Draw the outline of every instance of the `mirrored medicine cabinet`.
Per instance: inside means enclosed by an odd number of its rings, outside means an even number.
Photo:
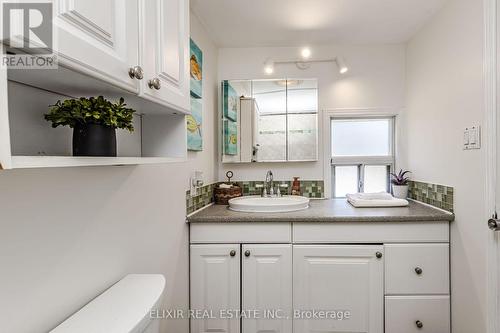
[[[318,88],[317,79],[271,79],[267,80],[225,80],[221,82],[221,125],[222,163],[318,161]]]

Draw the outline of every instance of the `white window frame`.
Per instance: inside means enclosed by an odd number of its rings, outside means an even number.
[[[325,197],[330,198],[334,197],[333,194],[334,165],[358,166],[363,165],[390,165],[391,172],[397,168],[397,155],[398,146],[397,146],[399,130],[399,111],[392,109],[367,108],[361,109],[335,109],[323,111],[323,149],[324,165]],[[331,119],[376,119],[383,119],[392,118],[391,134],[390,132],[391,141],[390,144],[391,156],[377,156],[333,157],[331,153],[332,149],[331,144]],[[360,166],[359,173],[359,178],[361,182],[364,178],[364,168]]]

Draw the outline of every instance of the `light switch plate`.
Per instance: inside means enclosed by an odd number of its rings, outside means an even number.
[[[199,171],[194,171],[191,176],[190,179],[190,191],[191,197],[194,197],[199,195],[199,188],[200,188],[204,185],[203,178],[203,172]]]
[[[465,150],[480,149],[481,147],[481,127],[479,126],[471,126],[473,127],[469,127],[465,128],[463,136],[463,149]]]

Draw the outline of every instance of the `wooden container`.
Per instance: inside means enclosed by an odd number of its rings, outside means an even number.
[[[220,188],[218,187],[214,188],[214,198],[215,204],[226,205],[227,205],[230,199],[242,196],[242,188],[238,186],[234,183],[229,183],[234,186],[230,188]]]

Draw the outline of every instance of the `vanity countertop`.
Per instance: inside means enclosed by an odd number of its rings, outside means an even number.
[[[205,208],[189,216],[186,220],[190,223],[213,223],[218,222],[222,223],[239,222],[353,222],[437,222],[448,221],[450,222],[454,220],[454,214],[446,212],[418,202],[410,200],[409,206],[405,207],[358,208],[353,207],[344,199],[324,199],[322,200],[311,200],[309,208],[304,210],[284,213],[246,213],[231,211],[224,205],[213,205]]]

